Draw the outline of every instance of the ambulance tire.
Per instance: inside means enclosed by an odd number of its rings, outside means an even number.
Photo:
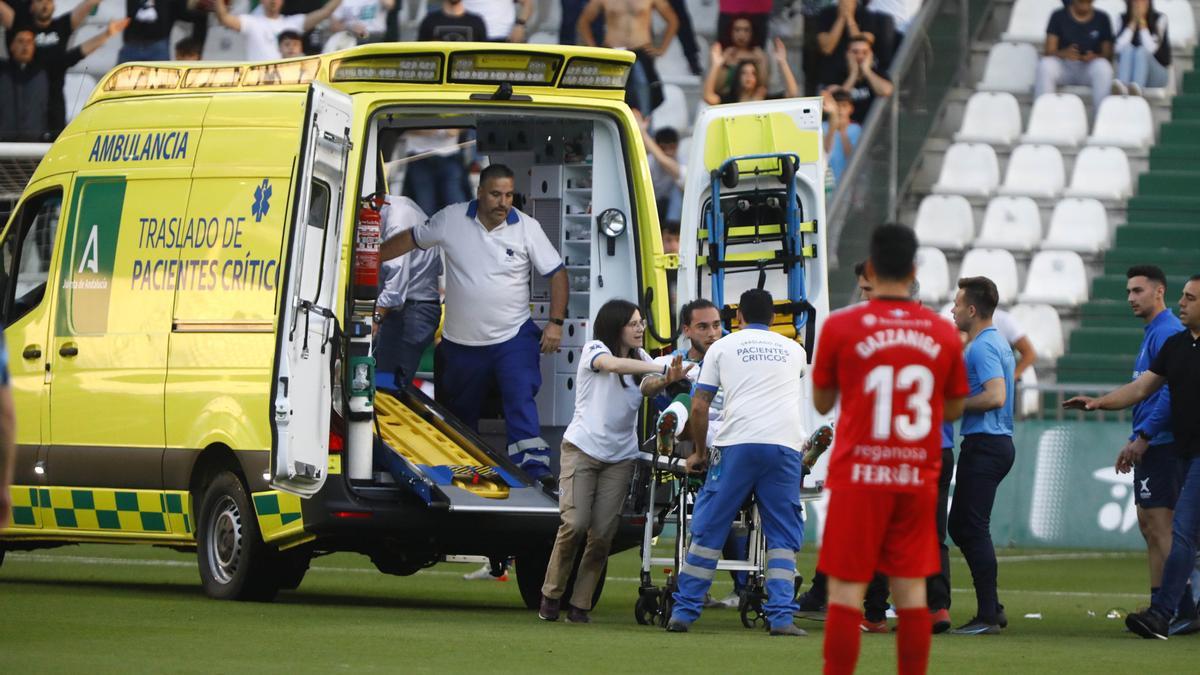
[[[256,514],[247,492],[240,479],[230,471],[219,473],[205,490],[200,509],[197,538],[197,548],[200,575],[206,595],[216,599],[240,600],[270,602],[280,589],[280,580],[274,576],[277,553],[262,541]]]
[[[540,607],[541,590],[549,560],[549,551],[520,554],[516,559],[516,575],[523,602],[528,609],[536,610]],[[568,600],[573,594],[578,566],[583,554],[584,546],[581,542],[575,561],[575,569],[568,581],[562,597]],[[596,606],[601,596],[604,587],[607,570],[607,562],[602,570],[592,597],[592,608]]]

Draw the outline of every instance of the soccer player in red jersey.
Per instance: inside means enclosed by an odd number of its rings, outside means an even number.
[[[830,412],[840,397],[841,410],[826,483],[831,495],[817,569],[830,577],[824,646],[825,674],[852,673],[860,648],[863,596],[876,569],[888,576],[899,619],[897,637],[898,673],[925,673],[931,640],[931,620],[926,601],[926,577],[940,570],[935,517],[941,456],[941,423],[960,417],[968,390],[961,341],[954,326],[910,298],[917,241],[912,229],[899,225],[881,225],[872,234],[867,276],[875,287],[872,300],[832,313],[823,324],[813,369],[814,406],[822,414]]]

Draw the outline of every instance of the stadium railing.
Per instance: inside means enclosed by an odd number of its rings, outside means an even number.
[[[947,97],[969,65],[972,44],[991,12],[993,0],[925,0],[910,26],[892,64],[889,76],[896,87],[893,96],[877,99],[865,121],[861,138],[826,208],[827,232],[831,250],[831,284],[835,306],[851,301],[855,286],[852,265],[866,256],[868,239],[872,225],[896,219],[900,200],[920,156],[922,146],[935,123]]]
[[[1017,401],[1024,401],[1024,392],[1033,391],[1038,392],[1038,404],[1033,412],[1018,417],[1028,420],[1051,421],[1063,422],[1068,421],[1110,421],[1125,422],[1131,419],[1130,409],[1114,411],[1097,410],[1093,411],[1071,410],[1064,409],[1062,404],[1072,397],[1082,395],[1098,397],[1119,387],[1124,383],[1108,384],[1078,384],[1064,383],[1025,385],[1018,384]]]

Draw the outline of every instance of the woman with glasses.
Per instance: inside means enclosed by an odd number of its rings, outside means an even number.
[[[656,364],[642,347],[645,324],[636,305],[625,300],[611,300],[603,305],[594,320],[593,339],[583,347],[576,378],[576,400],[573,418],[564,434],[560,455],[559,500],[561,523],[546,572],[538,617],[554,622],[560,615],[560,601],[568,582],[579,545],[586,534],[586,544],[567,611],[567,621],[587,624],[594,591],[609,554],[611,542],[616,532],[621,506],[629,487],[638,446],[635,423],[642,398],[636,378],[652,374],[665,376],[670,383],[685,378],[686,370],[679,356],[667,365]]]

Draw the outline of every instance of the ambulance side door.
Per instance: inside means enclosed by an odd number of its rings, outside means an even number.
[[[15,406],[17,459],[14,484],[31,486],[43,484],[49,409],[47,372],[52,288],[50,283],[62,209],[71,178],[69,173],[30,184],[26,191],[27,196],[18,206],[0,242],[0,319],[4,325],[11,385]],[[25,510],[18,508],[14,513],[13,525],[17,527],[39,527],[37,508]]]
[[[314,82],[309,91],[301,158],[296,185],[295,217],[285,244],[285,260],[272,388],[272,487],[302,496],[313,496],[324,485],[328,460],[329,429],[332,406],[331,363],[340,346],[332,342],[338,319],[334,312],[339,285],[338,263],[346,231],[342,216],[344,185],[351,142],[352,104],[349,96]]]

